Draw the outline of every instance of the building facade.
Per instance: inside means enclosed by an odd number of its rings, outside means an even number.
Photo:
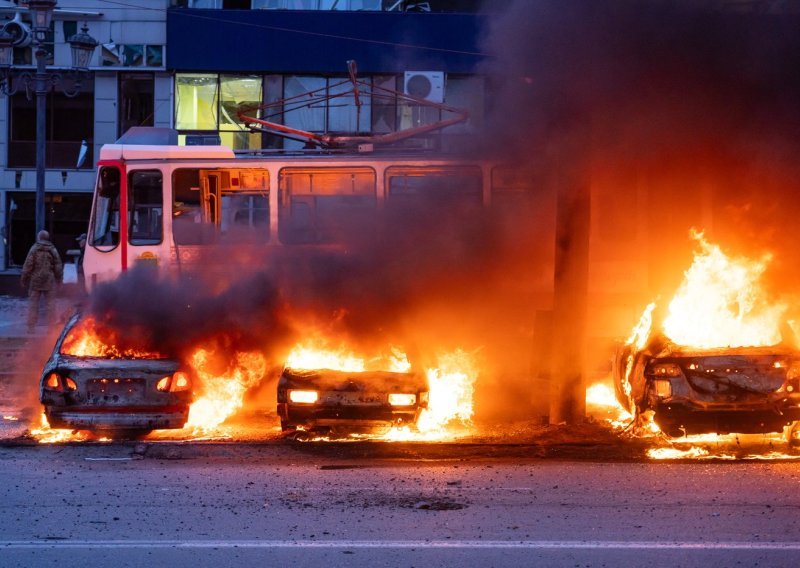
[[[85,232],[90,211],[96,159],[103,144],[114,142],[132,126],[170,127],[179,130],[181,144],[199,137],[219,140],[237,150],[301,147],[302,142],[247,130],[235,114],[240,106],[274,102],[317,90],[334,95],[348,75],[347,60],[356,60],[360,78],[373,85],[404,91],[410,77],[433,81],[432,100],[471,110],[470,123],[453,126],[447,131],[409,143],[429,147],[441,147],[474,129],[482,121],[486,87],[475,71],[481,59],[477,45],[484,22],[476,1],[286,0],[144,0],[124,3],[99,0],[59,0],[45,48],[49,51],[47,72],[63,76],[47,97],[46,174],[46,225],[62,255],[75,248],[75,237]],[[31,46],[15,47],[10,83],[19,90],[0,99],[0,224],[4,238],[0,256],[0,270],[18,270],[34,238],[36,166],[36,99],[26,91],[23,74],[36,69]],[[361,110],[341,98],[334,104],[326,103],[281,114],[275,121],[312,132],[385,133],[440,119],[439,111],[370,100],[362,101]],[[77,97],[65,96],[73,86],[68,39],[84,26],[99,43]],[[29,23],[28,9],[20,1],[0,1],[0,18]]]
[[[76,247],[75,237],[86,231],[95,172],[94,161],[102,144],[112,142],[132,124],[171,126],[172,81],[165,64],[167,0],[143,2],[140,8],[114,3],[59,0],[45,47],[48,51],[48,72],[62,76],[47,97],[46,138],[46,225],[62,255]],[[34,71],[35,63],[31,45],[14,48],[11,83],[18,91],[0,99],[0,224],[3,228],[4,245],[0,251],[0,269],[15,269],[21,265],[34,237],[36,166],[36,100],[26,90],[22,73]],[[64,92],[73,89],[69,39],[84,25],[99,43],[78,96],[68,97]],[[27,8],[14,2],[1,2],[0,18],[19,19],[26,25],[30,22]]]

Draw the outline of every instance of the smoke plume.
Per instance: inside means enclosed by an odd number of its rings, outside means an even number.
[[[491,209],[480,206],[446,207],[433,203],[411,210],[389,208],[370,219],[356,218],[335,248],[263,247],[245,243],[223,244],[177,276],[158,278],[141,268],[97,289],[91,298],[90,313],[127,336],[183,356],[195,345],[212,340],[231,349],[260,349],[277,364],[290,345],[317,331],[358,348],[383,350],[395,343],[425,359],[438,349],[455,346],[480,352],[484,370],[478,385],[478,413],[494,406],[498,411],[527,413],[542,401],[548,366],[547,346],[552,306],[555,246],[574,246],[569,234],[556,237],[556,202],[559,185],[576,172],[588,172],[591,186],[590,258],[589,288],[591,298],[615,297],[624,309],[609,311],[590,306],[588,337],[623,337],[647,300],[675,286],[691,259],[690,227],[705,228],[711,238],[741,249],[775,250],[784,284],[800,265],[790,234],[799,209],[795,193],[800,120],[800,39],[797,16],[715,10],[690,2],[607,1],[518,1],[490,17],[483,48],[490,56],[480,71],[487,77],[489,103],[483,129],[468,144],[472,155],[526,170],[513,191],[495,193]],[[595,361],[607,356],[607,344],[596,344]]]

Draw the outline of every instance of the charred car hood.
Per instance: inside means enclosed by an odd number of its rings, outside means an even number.
[[[116,359],[93,357],[79,357],[63,355],[59,355],[48,364],[48,370],[62,369],[88,376],[93,375],[98,376],[105,375],[144,376],[171,374],[180,368],[178,362],[170,359]]]

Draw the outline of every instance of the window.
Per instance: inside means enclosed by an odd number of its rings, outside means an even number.
[[[360,97],[361,109],[357,108],[352,94],[344,94],[352,91],[352,84],[345,78],[327,78],[316,76],[286,76],[284,82],[284,98],[288,101],[285,105],[284,124],[298,129],[316,133],[335,132],[353,133],[358,132],[369,132],[371,125],[371,102],[368,97]],[[304,142],[287,139],[283,147],[290,148],[301,148]]]
[[[94,160],[91,152],[94,129],[94,82],[92,77],[82,83],[82,92],[73,98],[66,97],[59,86],[47,95],[46,108],[46,135],[45,166],[49,169],[73,170],[77,168],[91,170],[94,166]],[[8,167],[25,168],[36,168],[36,97],[27,98],[24,87],[18,92],[9,98],[10,110],[8,156]],[[89,154],[80,164],[79,160],[83,141],[87,142]],[[66,85],[68,90],[72,90],[73,85]]]
[[[261,104],[262,96],[262,82],[259,77],[251,76],[228,76],[222,75],[220,80],[219,128],[222,143],[234,149],[249,149],[261,147],[261,137],[259,133],[250,132],[239,119],[237,115],[240,108],[250,107],[254,108]],[[255,109],[247,114],[255,117]]]
[[[376,133],[385,133],[394,132],[397,128],[397,102],[392,98],[385,97],[387,91],[397,91],[398,77],[391,75],[389,76],[377,76],[373,77],[373,85],[376,92],[385,96],[375,97],[372,103],[372,115],[371,130]]]
[[[284,103],[284,124],[299,129],[312,132],[324,132],[326,112],[324,98],[326,92],[327,82],[324,77],[308,76],[289,76],[284,78],[284,99],[288,102]],[[285,147],[301,147],[303,143],[296,141],[286,140]],[[319,99],[311,105],[306,104],[312,99]],[[305,94],[306,93],[314,93],[313,97]]]
[[[369,231],[370,223],[375,220],[376,196],[376,175],[374,169],[363,168],[285,168],[281,170],[279,180],[279,239],[286,244],[338,242],[345,242],[348,238]]]
[[[181,245],[212,243],[235,235],[236,240],[266,241],[269,237],[269,175],[267,170],[253,169],[221,169],[207,170],[183,168],[175,171],[173,175],[173,186],[174,198],[172,216],[173,232],[175,243]]]
[[[118,118],[118,137],[122,136],[130,128],[136,126],[154,126],[154,78],[152,73],[119,73]]]
[[[103,66],[142,67],[163,67],[163,45],[123,44],[108,43],[101,46],[101,62]]]
[[[222,235],[236,234],[238,238],[252,237],[256,240],[266,241],[269,236],[269,175],[267,170],[241,170],[230,172],[230,187],[221,187],[220,198],[220,231]]]
[[[396,206],[409,206],[441,209],[455,207],[459,207],[463,204],[474,205],[482,205],[482,174],[478,167],[389,167],[386,172],[389,203]]]
[[[129,174],[129,212],[130,217],[129,228],[129,242],[133,245],[152,245],[159,244],[163,237],[162,225],[163,211],[162,173],[155,169],[154,171],[134,171]]]
[[[260,77],[252,76],[231,76],[212,74],[177,74],[176,79],[176,127],[181,133],[183,140],[188,131],[213,132],[218,133],[223,144],[235,149],[252,149],[261,147],[261,134],[249,132],[238,118],[237,113],[240,108],[258,106],[262,99],[262,81]]]
[[[543,173],[527,165],[506,165],[492,167],[491,174],[492,195],[491,199],[492,209],[507,221],[504,225],[504,233],[518,232],[521,225],[531,227],[537,224],[543,224],[542,217],[548,213],[548,200],[545,196],[547,184]],[[518,233],[515,238],[520,238]]]
[[[333,98],[329,100],[327,108],[328,113],[327,120],[327,132],[366,132],[370,131],[371,113],[370,99],[366,97],[360,97],[360,109],[356,106],[354,97],[352,93],[352,84],[349,80],[339,79],[330,79],[328,92]]]
[[[384,134],[431,124],[454,115],[436,108],[405,101],[399,102],[394,94],[401,82],[397,75],[378,75],[359,79],[370,84],[371,89],[362,88],[358,107],[352,92],[352,84],[346,76],[330,77],[306,75],[286,75],[246,76],[189,73],[176,75],[176,125],[183,144],[187,134],[211,134],[219,136],[223,144],[234,149],[282,148],[291,150],[303,148],[307,141],[299,135],[294,138],[270,133],[250,132],[237,117],[239,111],[300,130],[317,134]],[[448,105],[468,108],[471,117],[469,123],[451,126],[445,131],[450,135],[466,135],[482,122],[484,102],[484,79],[476,77],[464,76],[451,79],[447,86]],[[402,146],[434,148],[442,145],[442,132],[434,131],[402,142]],[[257,107],[263,103],[272,106],[260,114]]]
[[[120,228],[119,221],[120,199],[120,170],[115,167],[104,167],[100,169],[96,190],[95,206],[92,216],[89,244],[99,250],[106,252],[114,249],[119,243],[119,234]]]
[[[455,77],[448,75],[446,86],[446,100],[448,106],[465,109],[469,112],[468,121],[448,127],[444,132],[450,134],[474,132],[482,126],[485,104],[485,82],[483,77],[477,76],[467,76]]]
[[[208,234],[208,230],[203,228],[204,218],[201,200],[199,169],[177,169],[173,175],[173,200],[172,221],[174,242],[179,245],[202,244]]]
[[[179,131],[186,130],[216,130],[218,123],[217,117],[218,93],[217,74],[178,74],[176,78],[176,127]]]

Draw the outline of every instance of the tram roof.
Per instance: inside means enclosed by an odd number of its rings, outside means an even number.
[[[203,140],[185,145],[178,145],[178,131],[168,128],[144,127],[132,127],[113,144],[106,144],[101,147],[99,160],[151,161],[180,161],[235,160],[241,163],[251,160],[266,159],[307,160],[324,159],[326,162],[340,160],[392,160],[460,161],[459,156],[430,149],[403,147],[385,147],[362,144],[354,147],[331,149],[324,148],[239,150],[235,151],[228,147],[219,144],[219,138],[215,137],[217,143],[207,144],[212,137],[195,137]]]
[[[149,161],[178,161],[187,162],[192,161],[221,160],[238,162],[243,167],[252,167],[254,163],[260,159],[276,160],[309,161],[324,159],[325,162],[374,160],[391,162],[396,161],[448,162],[453,163],[458,162],[475,163],[475,161],[451,154],[445,154],[428,151],[388,150],[369,152],[307,150],[287,151],[235,152],[226,146],[198,145],[194,146],[125,144],[106,144],[101,147],[99,160]]]
[[[131,160],[164,159],[232,159],[236,156],[231,149],[225,146],[184,146],[162,145],[116,144],[106,144],[101,147],[100,160],[110,160],[114,159]]]

